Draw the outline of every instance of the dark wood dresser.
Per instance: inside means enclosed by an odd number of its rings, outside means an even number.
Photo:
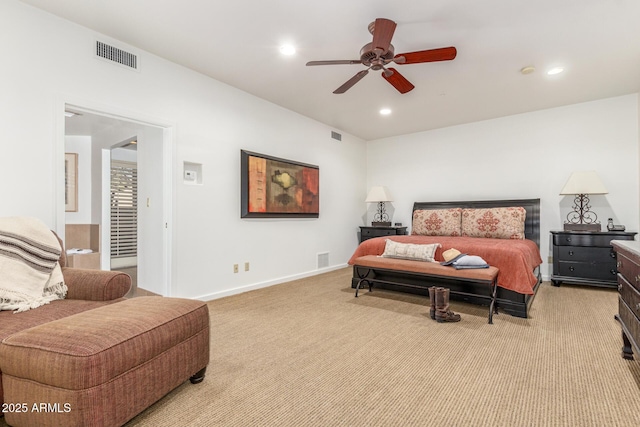
[[[371,238],[378,237],[396,235],[407,235],[407,226],[360,226],[360,243]]]
[[[553,285],[559,286],[561,282],[615,288],[617,284],[616,254],[611,245],[611,240],[628,240],[633,241],[636,232],[613,231],[609,232],[574,231],[551,231],[553,246],[553,272],[551,278]]]
[[[633,360],[633,351],[640,352],[640,336],[640,242],[634,241],[618,241],[614,240],[612,244],[617,254],[619,302],[619,310],[616,319],[621,323],[623,340],[622,357],[626,359]]]

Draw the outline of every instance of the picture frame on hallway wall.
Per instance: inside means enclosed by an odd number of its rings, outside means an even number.
[[[319,218],[319,166],[279,158],[252,152],[241,149],[241,218]]]
[[[78,153],[65,153],[65,164],[64,168],[65,172],[65,189],[64,193],[65,197],[65,212],[78,212]]]

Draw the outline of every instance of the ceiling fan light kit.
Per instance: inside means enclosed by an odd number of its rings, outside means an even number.
[[[362,47],[359,60],[335,60],[313,61],[307,62],[306,66],[327,65],[345,65],[362,64],[369,68],[359,72],[332,93],[339,94],[344,93],[368,74],[369,70],[380,71],[383,78],[402,94],[411,91],[415,86],[411,83],[394,68],[386,66],[391,63],[401,65],[452,60],[458,55],[455,47],[449,47],[405,53],[394,55],[395,50],[391,42],[396,26],[396,22],[383,18],[378,18],[368,26],[369,31],[373,36],[373,40]]]

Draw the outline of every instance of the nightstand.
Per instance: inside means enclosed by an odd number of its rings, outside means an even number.
[[[407,226],[388,226],[390,227],[382,226],[360,226],[360,243],[371,238],[377,237],[397,235],[407,235]]]
[[[615,288],[617,287],[617,277],[616,254],[611,245],[611,240],[634,240],[635,232],[623,232],[619,231],[605,232],[575,231],[551,231],[553,246],[553,272],[551,279],[554,286],[559,286],[561,282]]]

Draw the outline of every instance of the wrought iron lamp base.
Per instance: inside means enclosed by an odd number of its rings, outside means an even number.
[[[378,210],[372,222],[372,226],[376,227],[377,226],[391,226],[391,223],[385,209],[385,202],[378,202]]]
[[[601,231],[601,223],[598,221],[597,216],[591,209],[589,196],[586,194],[575,195],[573,210],[567,215],[567,219],[564,224],[564,231]]]

